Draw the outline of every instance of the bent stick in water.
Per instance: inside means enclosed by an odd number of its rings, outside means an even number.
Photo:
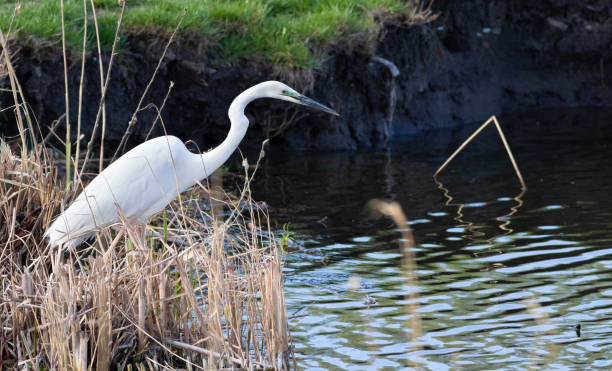
[[[459,147],[438,169],[434,174],[434,178],[449,164],[464,147],[486,127],[492,122],[494,123],[510,159],[519,180],[523,189],[527,188],[523,178],[514,157],[507,141],[499,123],[495,115],[493,115],[482,125],[467,139],[462,143]]]

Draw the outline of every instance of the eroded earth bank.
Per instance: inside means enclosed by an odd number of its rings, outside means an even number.
[[[374,53],[345,53],[339,46],[315,73],[310,85],[298,76],[285,76],[286,80],[297,80],[297,89],[306,90],[308,95],[337,109],[342,117],[336,118],[269,101],[252,103],[247,111],[252,123],[244,145],[254,147],[269,136],[274,146],[302,149],[351,149],[382,144],[389,137],[411,136],[432,128],[452,127],[485,119],[491,115],[538,109],[612,106],[612,5],[606,0],[577,1],[559,0],[526,1],[436,0],[433,6],[438,15],[436,20],[426,25],[408,26],[389,25]],[[229,66],[212,65],[200,47],[205,41],[192,37],[181,37],[171,46],[143,105],[150,103],[160,106],[171,82],[175,83],[162,113],[166,131],[185,140],[192,139],[203,149],[214,146],[226,135],[229,123],[225,114],[230,102],[240,91],[262,80],[283,78],[275,69],[245,63]],[[106,103],[108,125],[105,136],[111,144],[119,142],[161,55],[166,39],[147,33],[132,32],[115,62]],[[40,123],[46,127],[65,112],[62,58],[58,45],[44,45],[30,41],[18,41],[17,68],[26,96]],[[95,53],[89,53],[84,84],[83,134],[89,135],[96,117],[100,96],[98,64]],[[147,135],[155,116],[153,108],[141,112],[135,125],[131,127],[130,145],[137,143]],[[78,86],[80,63],[76,57],[70,67],[70,86]],[[2,131],[10,135],[11,127],[5,116]],[[71,99],[76,108],[78,89],[73,89]],[[163,131],[159,122],[152,135],[161,135]],[[5,95],[3,106],[13,98]]]

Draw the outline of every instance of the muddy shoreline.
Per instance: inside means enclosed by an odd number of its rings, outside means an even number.
[[[460,2],[439,0],[433,4],[440,17],[430,24],[410,27],[389,26],[374,55],[336,51],[314,74],[314,82],[307,92],[310,96],[337,109],[342,117],[335,118],[270,101],[255,102],[246,110],[252,124],[244,143],[248,147],[256,147],[269,135],[275,148],[342,150],[381,145],[390,138],[417,135],[428,129],[454,127],[485,119],[490,116],[537,109],[580,107],[612,107],[612,18],[612,7],[604,0],[579,1],[544,0],[535,4],[522,0],[516,2],[473,0]],[[278,72],[270,67],[245,64],[226,66],[213,65],[197,47],[198,41],[183,39],[171,47],[144,102],[160,106],[171,82],[174,86],[162,115],[167,132],[186,140],[191,139],[203,150],[219,143],[226,135],[229,125],[226,112],[230,102],[240,91],[260,81],[278,77]],[[115,62],[106,103],[108,124],[106,137],[110,143],[118,143],[161,54],[164,40],[151,40],[149,36],[132,34]],[[65,112],[62,61],[58,46],[45,46],[31,42],[18,42],[17,71],[27,99],[44,128]],[[87,60],[82,133],[89,137],[99,103],[99,73],[95,53],[90,53]],[[155,118],[154,108],[140,113],[130,136],[129,147],[143,140]],[[73,87],[71,121],[75,123],[80,62],[76,58],[70,69],[70,83]],[[10,105],[10,97],[5,94],[1,98],[3,107]],[[164,134],[159,122],[153,132],[154,136]],[[10,136],[10,125],[4,124],[0,130]]]

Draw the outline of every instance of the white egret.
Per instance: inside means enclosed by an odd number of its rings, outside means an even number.
[[[145,224],[151,217],[162,210],[180,193],[194,185],[198,181],[207,177],[224,163],[238,146],[249,126],[249,122],[244,113],[245,107],[253,100],[259,98],[275,98],[311,107],[331,114],[338,115],[335,111],[301,94],[284,84],[276,81],[267,81],[251,87],[236,97],[229,107],[228,115],[232,124],[227,137],[219,146],[204,154],[196,154],[189,151],[181,140],[173,136],[165,136],[154,138],[135,147],[111,164],[91,181],[69,207],[55,219],[44,235],[52,246],[61,245],[70,248],[76,247],[91,236],[97,229],[105,227],[119,221],[117,205],[132,224]]]

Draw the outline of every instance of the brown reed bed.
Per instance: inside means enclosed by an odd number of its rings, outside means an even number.
[[[83,188],[84,167],[72,166],[72,174],[61,173],[58,156],[46,145],[37,123],[30,114],[11,61],[6,34],[0,34],[2,49],[0,63],[7,78],[14,101],[13,106],[0,108],[13,111],[21,135],[11,141],[0,140],[0,369],[156,369],[287,369],[292,357],[283,289],[282,260],[266,211],[252,200],[249,185],[253,175],[245,161],[242,189],[236,195],[227,193],[203,183],[175,200],[162,215],[145,227],[131,225],[125,220],[110,228],[98,231],[96,237],[74,251],[52,249],[43,240],[43,233],[57,214]],[[64,156],[70,163],[77,165],[74,157]]]
[[[282,280],[282,259],[267,220],[267,214],[253,202],[248,194],[241,200],[232,200],[228,194],[220,201],[232,216],[224,221],[215,223],[210,211],[203,208],[199,195],[206,193],[207,188],[196,189],[180,201],[176,201],[156,226],[136,227],[125,221],[113,229],[100,232],[92,242],[76,251],[53,251],[42,240],[42,234],[59,207],[63,189],[57,182],[54,167],[39,163],[33,152],[27,150],[25,159],[15,154],[4,142],[0,148],[0,200],[2,223],[0,230],[0,360],[4,366],[69,369],[108,369],[109,365],[140,364],[155,367],[250,368],[287,367],[290,353]]]

